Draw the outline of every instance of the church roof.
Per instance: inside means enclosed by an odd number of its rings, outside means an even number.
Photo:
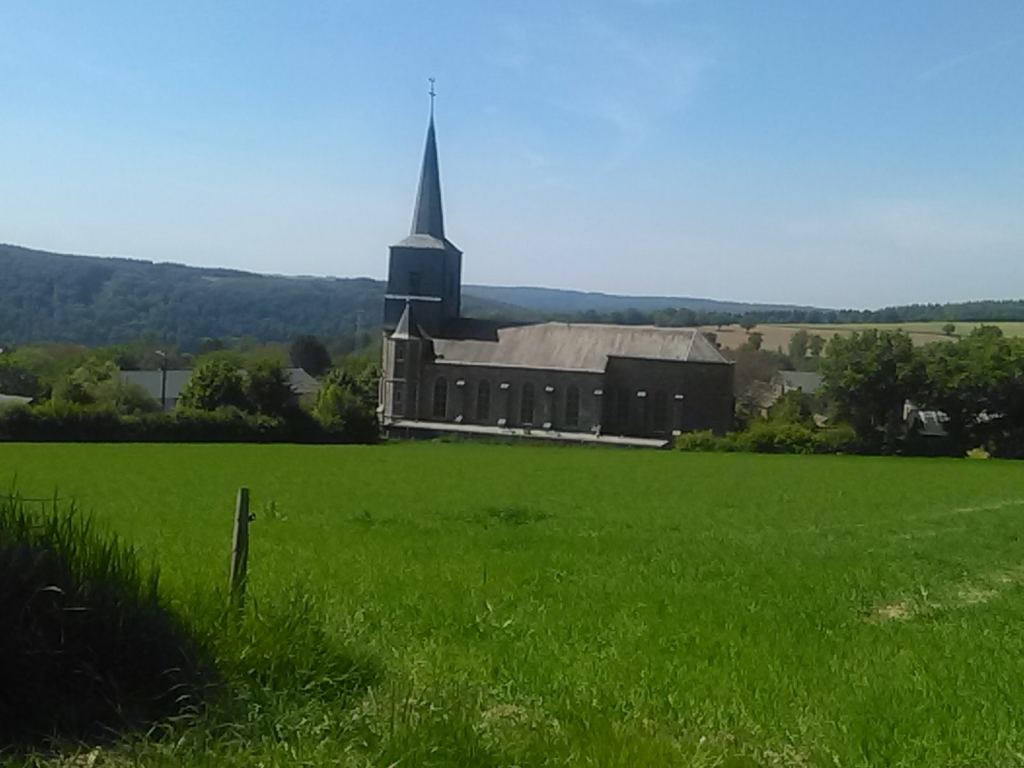
[[[431,115],[429,124],[411,233],[413,235],[428,235],[442,242],[445,240],[439,171],[433,115]]]
[[[422,249],[455,250],[459,250],[455,245],[446,239],[439,239],[430,235],[418,234],[411,234],[395,245],[395,247],[408,247]]]
[[[603,372],[610,357],[726,364],[730,363],[700,332],[693,329],[594,324],[548,323],[500,328],[495,341],[466,338],[433,338],[434,352],[439,362],[448,363]]]
[[[402,314],[390,338],[398,340],[406,340],[419,337],[416,327],[411,324],[411,303],[407,301]]]

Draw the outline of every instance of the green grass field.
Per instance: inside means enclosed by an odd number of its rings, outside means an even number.
[[[167,593],[182,597],[225,588],[235,489],[249,485],[257,518],[251,528],[250,593],[258,604],[296,587],[312,592],[334,641],[378,663],[383,676],[356,701],[278,719],[258,743],[212,733],[206,746],[183,753],[173,740],[100,756],[140,764],[280,765],[653,766],[679,765],[1008,766],[1024,763],[1024,464],[993,461],[699,454],[453,444],[359,446],[13,445],[0,445],[0,482],[15,482],[23,495],[72,497],[159,564]]]

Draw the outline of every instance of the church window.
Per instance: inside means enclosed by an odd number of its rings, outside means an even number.
[[[422,291],[422,272],[413,270],[409,274],[409,288],[408,293],[413,296],[420,295]]]
[[[523,425],[532,425],[534,417],[535,403],[535,397],[533,383],[527,383],[523,385],[521,396],[521,407],[520,420]]]
[[[645,391],[641,400],[641,409],[642,431],[647,433],[650,429],[651,415],[651,398],[647,397]]]
[[[628,389],[624,388],[616,389],[616,423],[619,429],[624,429],[628,428],[629,420],[629,407],[630,393]]]
[[[434,418],[445,418],[447,411],[447,405],[448,385],[446,379],[439,377],[435,381],[433,397],[433,407],[432,412]]]
[[[667,430],[668,410],[667,395],[665,391],[660,390],[655,392],[653,402],[653,431],[657,433],[663,433]]]
[[[394,368],[394,378],[403,378],[405,373],[405,345],[402,343],[395,343]]]
[[[404,416],[402,397],[402,390],[401,386],[395,386],[392,393],[392,415],[397,417]]]
[[[570,427],[576,427],[579,423],[579,417],[580,395],[579,388],[575,386],[569,386],[566,391],[565,420],[566,425]]]
[[[490,383],[486,380],[481,380],[478,385],[477,390],[476,416],[478,421],[484,422],[488,421],[490,413]]]

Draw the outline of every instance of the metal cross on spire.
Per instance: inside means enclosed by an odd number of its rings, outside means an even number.
[[[430,83],[430,88],[429,92],[430,98],[430,116],[433,120],[434,108],[434,102],[436,95],[434,88],[435,78],[431,77],[428,79]]]

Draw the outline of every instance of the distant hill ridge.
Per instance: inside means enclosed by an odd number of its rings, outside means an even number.
[[[340,335],[381,325],[385,283],[367,278],[292,277],[119,258],[59,254],[0,243],[0,344],[52,341],[99,345],[132,340],[146,332],[191,350],[203,339],[252,336],[265,341],[286,341],[299,334]],[[545,288],[468,286],[463,289],[463,308],[466,315],[514,320],[578,319],[641,322],[664,321],[667,309],[671,322],[694,322],[684,311],[726,322],[743,314],[761,322],[897,322],[901,320],[1024,320],[1024,301],[898,307],[874,312],[846,311],[680,297],[632,297]]]

